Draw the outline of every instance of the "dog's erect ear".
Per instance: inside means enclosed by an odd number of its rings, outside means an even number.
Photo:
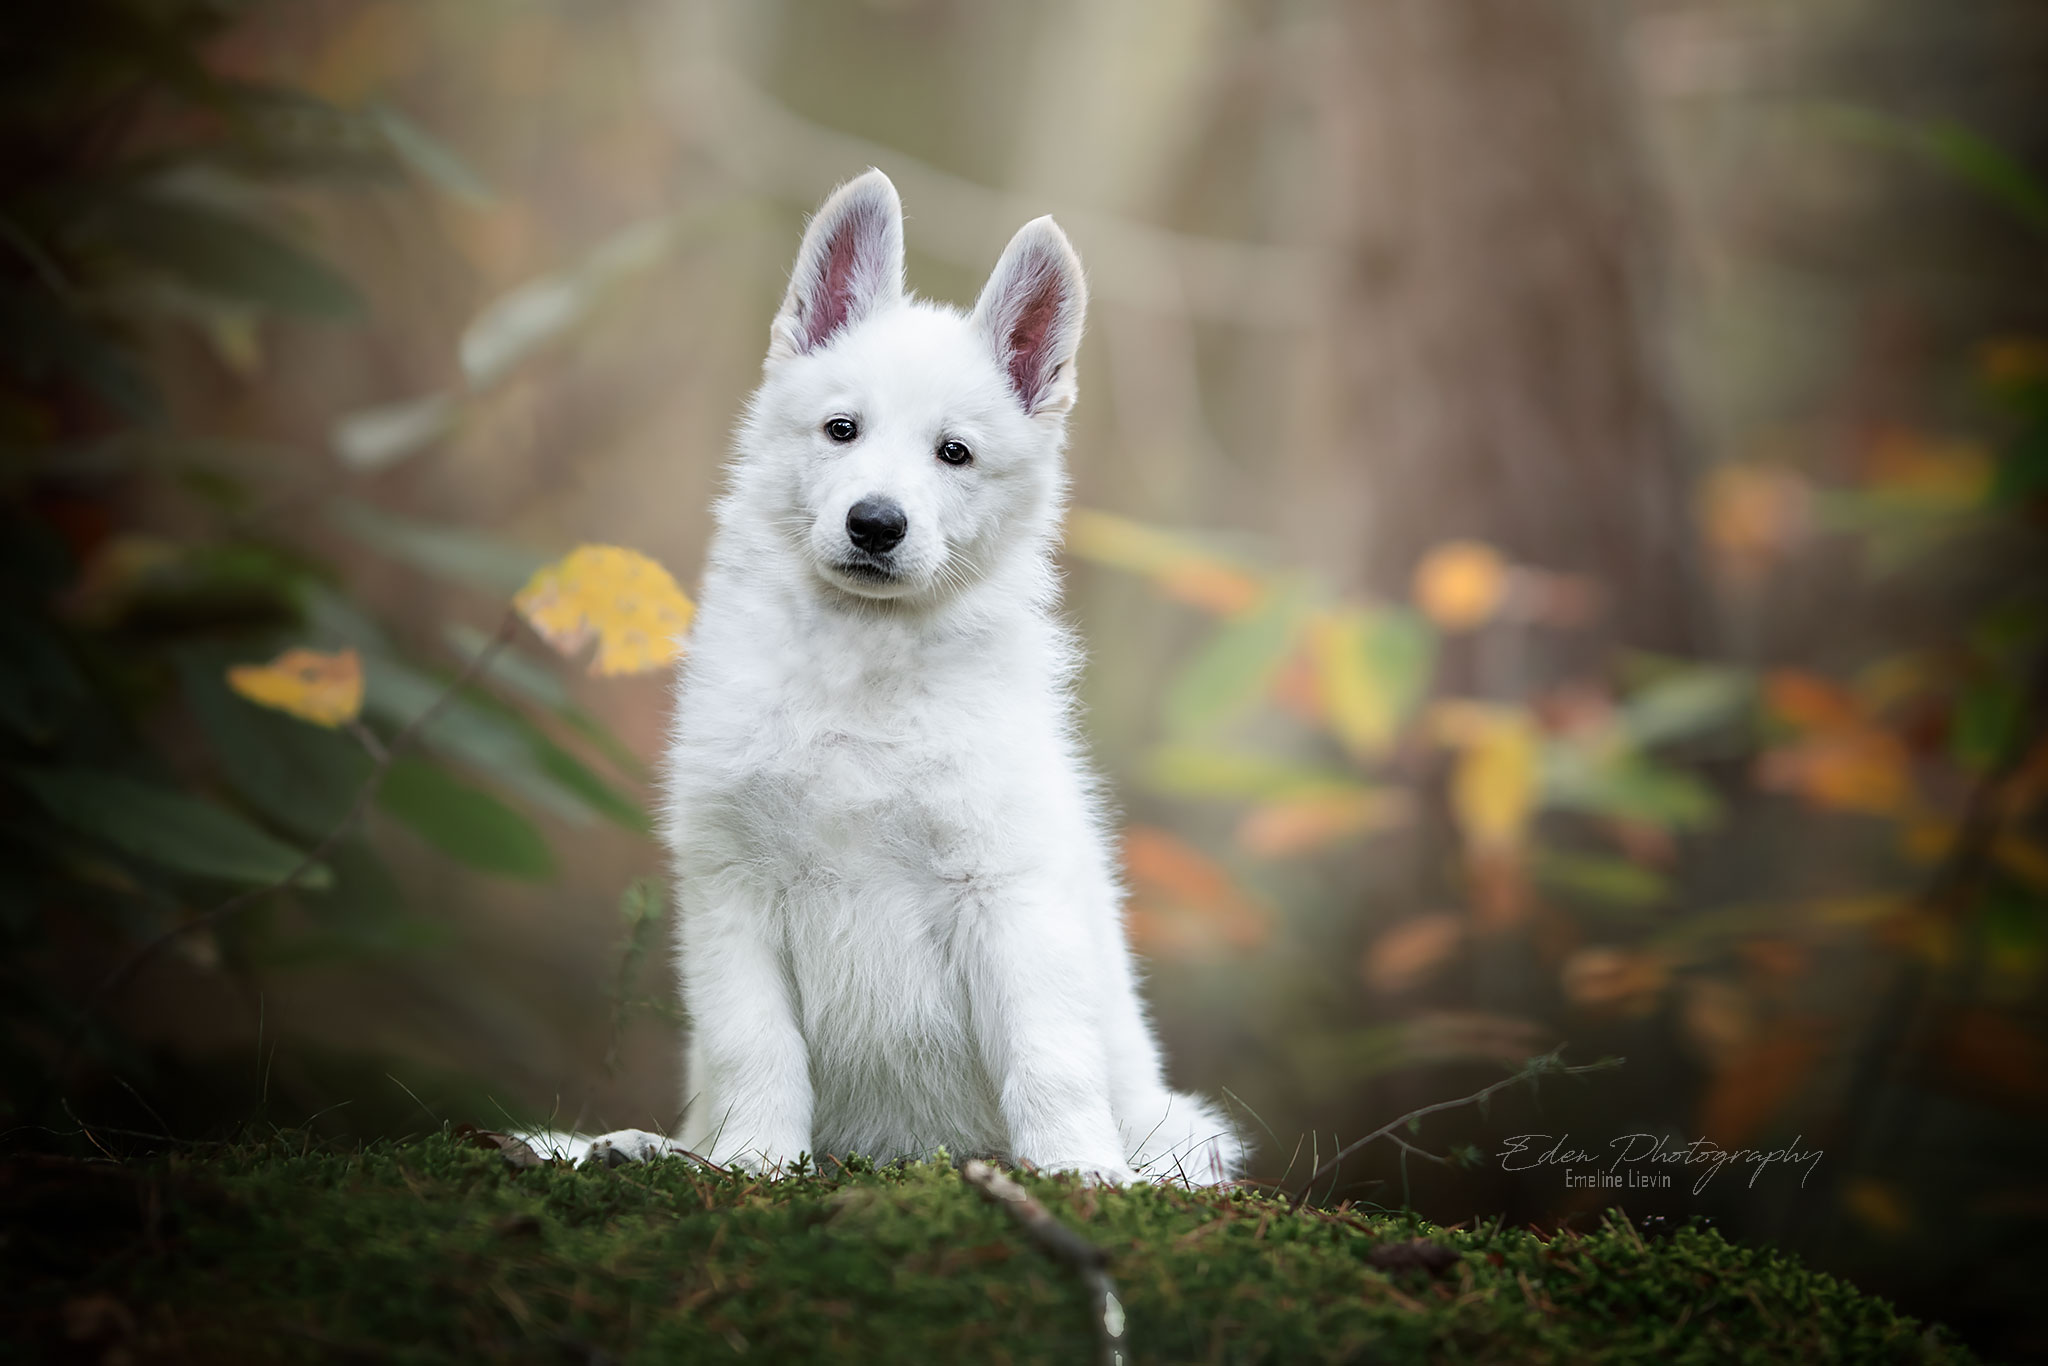
[[[904,256],[901,204],[895,187],[881,171],[872,169],[835,190],[808,224],[786,295],[771,327],[770,361],[818,349],[843,329],[900,300],[903,290]]]
[[[981,294],[974,315],[1027,414],[1060,413],[1071,407],[1077,392],[1074,370],[1088,295],[1079,258],[1052,217],[1042,217],[1023,226],[1009,243]]]

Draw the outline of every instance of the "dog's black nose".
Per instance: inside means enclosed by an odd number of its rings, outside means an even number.
[[[877,555],[887,553],[902,541],[907,531],[907,516],[895,501],[872,494],[858,501],[847,514],[847,532],[852,543],[861,550]]]

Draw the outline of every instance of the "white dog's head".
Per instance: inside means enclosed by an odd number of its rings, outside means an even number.
[[[1024,225],[1005,249],[970,316],[905,294],[902,210],[895,188],[883,173],[873,170],[834,191],[808,226],[782,306],[773,321],[764,378],[746,417],[732,512],[773,529],[773,541],[830,590],[862,599],[928,603],[970,586],[1020,558],[1037,559],[1056,530],[1064,482],[1061,459],[1066,414],[1076,395],[1074,367],[1087,295],[1080,264],[1065,236],[1049,216]]]

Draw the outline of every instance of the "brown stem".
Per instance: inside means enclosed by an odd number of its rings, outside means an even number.
[[[1317,1166],[1303,1183],[1290,1205],[1297,1211],[1302,1208],[1319,1179],[1335,1170],[1349,1156],[1379,1139],[1393,1137],[1406,1149],[1420,1151],[1397,1137],[1394,1131],[1433,1113],[1482,1104],[1500,1091],[1540,1075],[1579,1075],[1619,1065],[1620,1059],[1605,1059],[1589,1064],[1565,1067],[1555,1065],[1556,1053],[1533,1059],[1520,1070],[1467,1096],[1440,1102],[1406,1113],[1367,1135],[1339,1149],[1331,1158]]]
[[[1107,1272],[1108,1252],[1063,1225],[1022,1186],[990,1163],[971,1158],[960,1168],[963,1179],[987,1199],[1007,1211],[1042,1249],[1076,1269],[1090,1293],[1091,1311],[1100,1346],[1100,1359],[1104,1366],[1124,1366],[1130,1359],[1123,1308]]]

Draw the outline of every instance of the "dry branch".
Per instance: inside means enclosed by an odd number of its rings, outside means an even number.
[[[1045,1251],[1076,1269],[1091,1296],[1091,1316],[1098,1334],[1099,1358],[1107,1366],[1123,1366],[1130,1360],[1124,1311],[1107,1271],[1108,1252],[1069,1229],[1013,1179],[988,1162],[970,1158],[961,1168],[961,1176],[987,1199],[1006,1210]]]

